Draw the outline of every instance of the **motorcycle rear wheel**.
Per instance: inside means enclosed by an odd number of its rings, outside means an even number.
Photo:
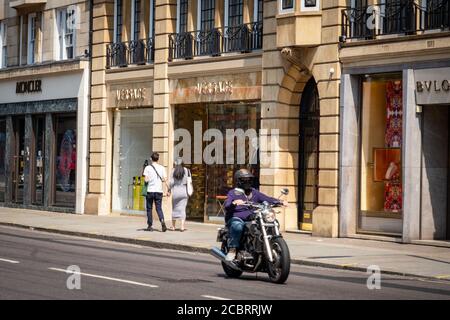
[[[270,245],[271,245],[273,258],[274,259],[273,263],[267,261],[268,273],[271,282],[279,284],[286,282],[290,272],[290,255],[288,247],[284,239],[282,238],[276,238],[271,240]]]
[[[223,269],[226,275],[230,278],[239,278],[242,274],[244,272],[237,270],[236,270],[228,266],[226,263],[222,262],[221,262]],[[228,253],[228,249],[226,243],[223,243],[221,248],[225,255]]]

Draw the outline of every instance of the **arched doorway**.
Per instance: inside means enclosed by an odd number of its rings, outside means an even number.
[[[312,218],[313,210],[318,206],[318,191],[319,169],[319,136],[320,122],[319,96],[315,80],[312,76],[304,88],[300,104],[299,131],[299,170],[298,175],[299,179],[298,188],[298,226],[300,230],[312,231]]]

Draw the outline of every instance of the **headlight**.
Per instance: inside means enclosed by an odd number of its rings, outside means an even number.
[[[274,222],[276,218],[276,216],[274,212],[272,211],[268,211],[264,216],[264,221],[270,223]]]

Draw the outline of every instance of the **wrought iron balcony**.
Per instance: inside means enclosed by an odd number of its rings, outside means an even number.
[[[438,29],[443,30],[449,30],[450,26],[450,0],[428,0],[425,5],[421,5],[414,0],[398,0],[397,2],[385,4],[371,5],[358,8],[350,8],[342,10],[342,29],[340,41],[344,42],[348,39],[374,39],[380,36],[384,35],[405,34],[403,35],[417,34],[425,31]]]
[[[107,45],[107,68],[116,67],[126,67],[129,65],[141,65],[153,62],[154,58],[154,50],[153,37],[148,39],[143,39],[135,41],[123,42],[114,43]]]
[[[255,50],[262,49],[262,37],[263,33],[261,21],[256,23],[247,24],[219,29],[215,28],[207,31],[197,31],[174,34],[169,34],[169,61],[176,59],[191,59],[196,56],[218,56],[224,53],[238,52],[243,53],[251,52]]]

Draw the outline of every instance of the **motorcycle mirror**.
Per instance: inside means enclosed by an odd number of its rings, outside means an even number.
[[[289,189],[287,188],[282,188],[281,190],[281,194],[286,195],[290,194],[289,193]]]

